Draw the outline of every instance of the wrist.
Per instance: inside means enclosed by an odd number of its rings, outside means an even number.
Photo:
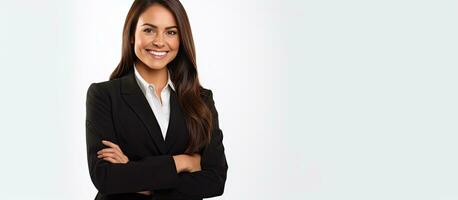
[[[187,168],[186,155],[182,154],[178,155],[173,156],[173,157],[175,164],[177,173],[179,173],[187,170]]]

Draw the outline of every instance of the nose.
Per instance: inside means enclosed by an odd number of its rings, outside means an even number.
[[[164,46],[164,42],[162,36],[159,34],[157,34],[157,35],[152,42],[154,46],[158,47],[159,48],[163,47]]]

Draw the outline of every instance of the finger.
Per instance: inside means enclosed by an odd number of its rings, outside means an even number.
[[[107,148],[103,149],[97,152],[98,158],[102,158],[104,156],[99,156],[105,153],[113,153],[117,155],[117,157],[115,156],[111,156],[114,157],[116,160],[116,158],[120,158],[118,160],[123,163],[125,163],[129,162],[129,161],[128,157],[123,154],[123,153],[118,151],[117,149],[111,148]],[[105,156],[107,156],[106,154]]]
[[[108,153],[116,153],[114,152],[118,151],[113,148],[106,148],[104,149],[103,149],[97,152],[97,154]]]
[[[120,163],[125,164],[129,162],[129,159],[125,156],[121,156],[117,154],[111,153],[104,153],[106,154],[102,154],[97,157],[100,158],[110,158],[116,160],[116,163]]]
[[[103,144],[111,147],[114,148],[117,146],[116,144],[110,141],[106,140],[102,140],[102,142]]]
[[[119,161],[120,162],[122,161],[122,157],[115,153],[105,153],[103,154],[102,154],[98,156],[99,158],[110,157],[114,159]]]
[[[122,160],[118,155],[109,153],[107,153],[105,154],[99,155],[98,158],[103,158],[101,159],[106,158],[111,158],[118,161],[118,162],[122,162]]]
[[[110,157],[107,157],[103,158],[103,159],[112,163],[120,163],[118,161]]]
[[[102,143],[113,148],[117,149],[122,152],[122,151],[118,145],[109,141],[105,140],[102,140]]]
[[[114,158],[120,157],[121,159],[123,156],[123,154],[121,154],[116,150],[112,148],[108,148],[110,149],[105,149],[98,152],[97,154],[99,158],[103,157],[110,156]]]
[[[137,192],[137,193],[145,195],[151,195],[151,192],[149,191],[143,191],[141,192]]]
[[[125,156],[122,156],[124,162],[122,163],[128,163],[129,161],[128,157],[124,155]]]
[[[109,157],[113,157],[112,153],[103,153],[97,156],[99,158]]]
[[[108,153],[115,153],[121,156],[124,155],[122,152],[116,149],[112,148],[106,148],[104,149],[103,149],[97,152],[97,154]]]
[[[112,142],[106,140],[102,140],[102,143],[112,148],[116,149],[122,153],[122,151],[120,147],[118,147],[120,146]]]
[[[123,162],[123,161],[122,157],[116,154],[108,153],[106,154],[100,155],[100,158],[108,158],[108,157],[113,159],[119,162]]]

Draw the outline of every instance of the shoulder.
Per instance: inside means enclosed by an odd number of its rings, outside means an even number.
[[[209,89],[205,88],[201,86],[200,87],[200,94],[203,100],[204,99],[205,101],[209,101],[211,100],[212,102],[213,98],[213,92]]]
[[[113,89],[119,86],[120,79],[118,77],[117,79],[109,80],[108,81],[96,82],[90,84],[88,89],[87,92],[88,96],[90,94],[106,94],[111,92],[109,91],[113,91]]]
[[[129,77],[125,76],[122,76],[124,77],[117,78],[110,80],[98,82],[94,82],[90,84],[89,88],[95,88],[103,90],[108,90],[112,88],[115,88],[120,86],[120,81],[121,83],[122,79],[126,79]]]

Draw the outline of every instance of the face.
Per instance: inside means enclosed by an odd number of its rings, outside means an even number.
[[[174,16],[170,11],[161,5],[155,4],[145,10],[139,17],[135,33],[133,40],[135,53],[140,62],[138,64],[144,64],[145,67],[155,70],[160,70],[165,68],[169,62],[171,62],[177,55],[179,48],[179,37],[178,30]]]

